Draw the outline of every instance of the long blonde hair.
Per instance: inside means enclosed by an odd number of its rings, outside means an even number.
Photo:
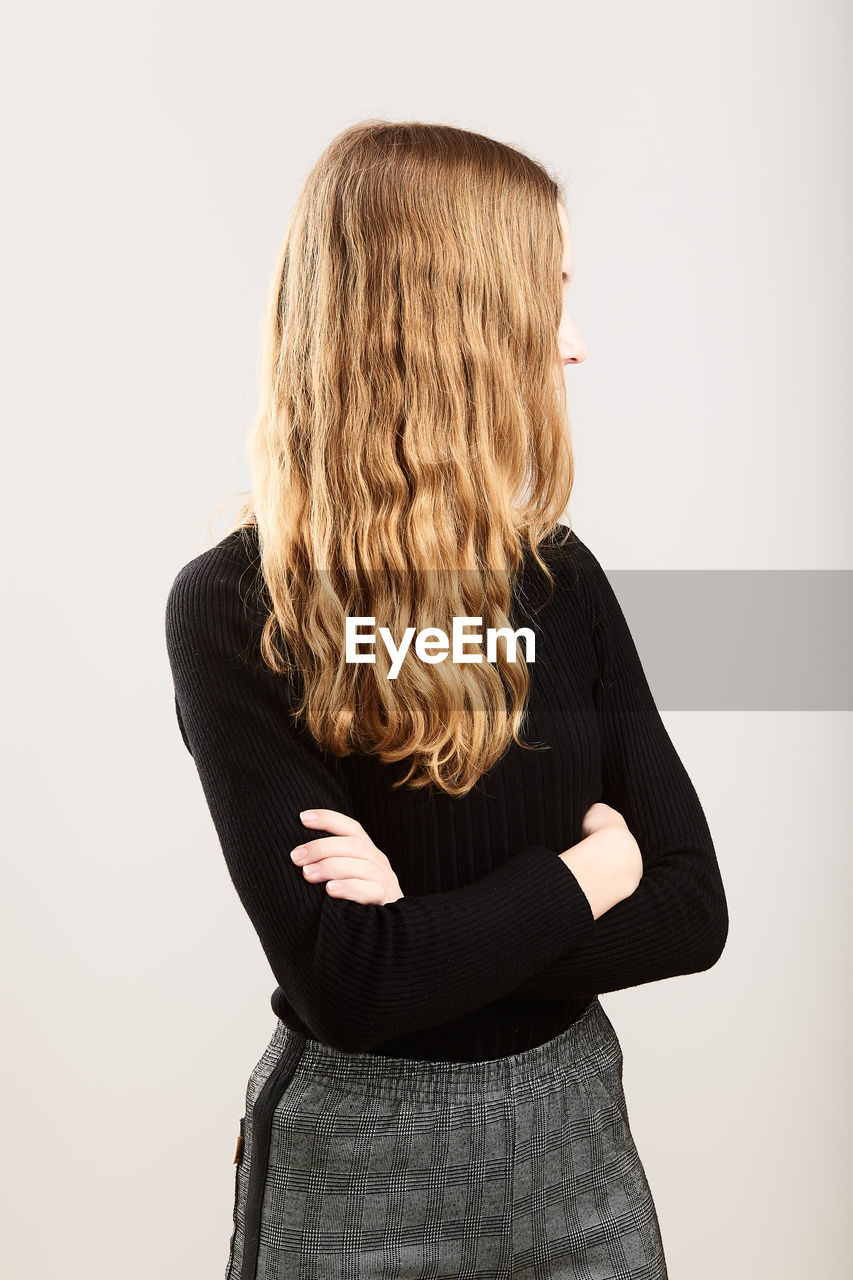
[[[465,795],[515,740],[519,746],[530,679],[526,661],[507,662],[499,643],[497,662],[424,664],[407,659],[396,679],[388,679],[390,660],[377,642],[375,664],[345,662],[344,618],[370,615],[399,642],[408,626],[446,626],[454,616],[483,616],[486,626],[508,626],[514,585],[527,548],[554,584],[538,548],[559,526],[572,490],[574,467],[558,348],[563,242],[557,207],[562,188],[539,163],[513,147],[474,132],[444,125],[368,119],[335,136],[314,165],[297,199],[276,265],[268,305],[260,381],[260,408],[248,442],[253,486],[231,529],[256,525],[266,620],[261,636],[262,659],[275,673],[297,672],[303,685],[297,709],[315,740],[340,757],[356,751],[411,766],[395,786],[436,787],[453,796]]]

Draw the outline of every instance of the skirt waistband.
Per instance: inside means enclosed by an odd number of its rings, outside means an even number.
[[[621,1048],[613,1025],[596,996],[573,1023],[551,1040],[527,1050],[504,1057],[475,1062],[421,1060],[342,1051],[293,1030],[279,1019],[269,1046],[275,1056],[285,1053],[298,1060],[294,1073],[304,1079],[321,1079],[324,1083],[368,1096],[415,1096],[422,1100],[468,1099],[490,1093],[506,1092],[524,1082],[543,1078],[570,1069],[582,1078],[597,1073],[621,1060]]]

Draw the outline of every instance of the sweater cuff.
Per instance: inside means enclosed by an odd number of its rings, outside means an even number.
[[[555,959],[588,943],[594,935],[596,922],[590,902],[573,872],[554,849],[540,844],[526,844],[490,876],[499,876],[501,871],[518,880],[520,896],[536,903],[536,930],[540,947]]]

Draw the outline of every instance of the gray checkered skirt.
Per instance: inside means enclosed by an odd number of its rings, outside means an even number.
[[[279,1021],[248,1082],[237,1142],[233,1223],[225,1280],[435,1280],[442,1277],[604,1280],[666,1280],[667,1272],[658,1219],[649,1184],[631,1133],[622,1081],[623,1056],[615,1030],[597,996],[568,1028],[544,1044],[511,1056],[471,1063],[420,1060],[343,1052],[297,1033]]]

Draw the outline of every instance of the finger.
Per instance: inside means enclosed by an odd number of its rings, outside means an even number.
[[[327,809],[315,809],[301,812],[299,816],[304,825],[311,828],[327,831],[334,835],[355,835],[363,830],[361,824],[355,819],[338,811]]]
[[[384,901],[384,892],[381,885],[359,879],[348,878],[327,883],[324,890],[331,896],[360,903],[382,905]]]
[[[376,877],[376,867],[368,861],[356,858],[334,857],[317,862],[306,864],[302,869],[303,875],[306,880],[313,882],[326,881],[338,878],[372,879],[375,883]]]
[[[292,860],[304,863],[320,860],[332,856],[368,856],[368,847],[364,842],[353,836],[328,836],[315,839],[298,846],[291,853]],[[294,857],[296,853],[302,850],[306,851],[301,858]]]

